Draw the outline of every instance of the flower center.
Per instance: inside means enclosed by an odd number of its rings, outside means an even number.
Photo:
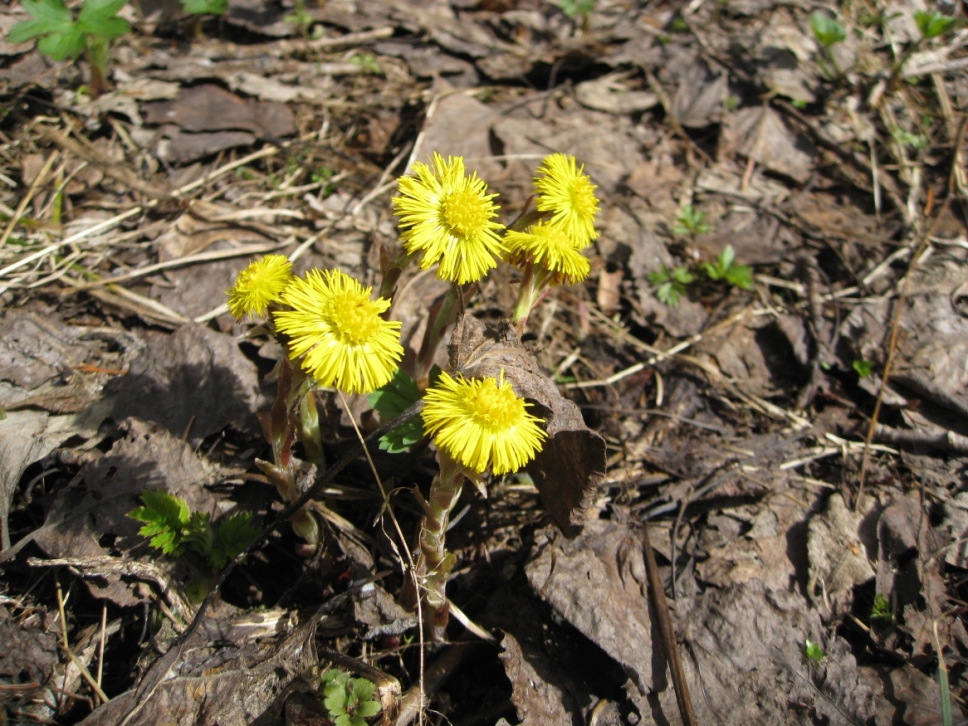
[[[578,178],[572,183],[569,196],[572,205],[576,213],[582,216],[593,216],[595,213],[597,200],[592,187],[587,180],[583,178]]]
[[[507,386],[498,387],[493,381],[487,380],[483,386],[477,387],[468,394],[466,401],[467,411],[477,424],[484,428],[493,432],[506,429],[516,422],[520,408],[520,403],[512,389]]]
[[[373,308],[371,301],[358,299],[336,300],[329,311],[330,322],[335,330],[341,343],[352,346],[360,346],[371,340],[378,331],[381,319]]]
[[[452,192],[440,201],[440,219],[442,223],[451,233],[463,238],[468,238],[476,236],[488,221],[488,214],[480,195],[469,189],[459,189]]]

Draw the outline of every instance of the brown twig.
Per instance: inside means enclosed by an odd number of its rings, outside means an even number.
[[[665,595],[664,587],[658,569],[647,531],[649,525],[644,525],[642,531],[643,546],[649,585],[650,596],[656,615],[663,643],[668,659],[678,707],[684,726],[695,726],[698,722],[692,704],[682,665],[678,644]]]

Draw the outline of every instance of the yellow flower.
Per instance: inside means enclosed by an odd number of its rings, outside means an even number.
[[[232,288],[226,291],[229,312],[240,321],[246,314],[264,317],[267,313],[269,304],[280,300],[283,291],[292,279],[291,264],[285,256],[269,254],[251,263],[238,275]]]
[[[558,227],[550,224],[539,222],[527,228],[524,232],[510,231],[506,233],[505,240],[508,250],[506,258],[511,265],[522,266],[531,258],[536,265],[552,273],[552,279],[554,283],[574,284],[583,280],[588,276],[590,269],[590,261],[577,250],[570,237]]]
[[[475,173],[466,177],[463,157],[449,157],[445,160],[440,154],[434,153],[433,168],[420,162],[413,163],[414,177],[403,176],[398,180],[400,195],[393,199],[395,213],[399,218],[402,242],[408,254],[423,253],[420,263],[421,269],[427,269],[439,261],[438,278],[462,284],[479,280],[497,265],[496,256],[504,251],[498,233],[504,226],[494,220],[498,208],[492,201],[498,194],[487,194],[487,186]]]
[[[582,248],[599,236],[594,227],[599,201],[594,192],[597,186],[592,184],[589,177],[583,174],[584,165],[578,166],[574,156],[554,153],[545,158],[534,180],[538,192],[536,206],[539,211],[552,213],[551,223],[561,229],[573,242],[577,248]]]
[[[380,388],[390,380],[404,351],[399,339],[401,322],[384,320],[380,315],[390,307],[390,301],[383,298],[370,300],[372,290],[339,270],[310,270],[305,279],[296,277],[282,294],[282,301],[293,310],[274,312],[276,330],[290,337],[289,354],[293,360],[305,355],[301,365],[319,384],[351,393],[368,393]]]
[[[547,433],[538,426],[541,420],[527,412],[528,404],[516,395],[509,382],[490,378],[466,380],[461,375],[456,379],[442,372],[436,384],[426,391],[422,413],[425,431],[432,436],[436,445],[465,467],[481,474],[491,466],[495,475],[516,471],[533,459],[547,437]]]

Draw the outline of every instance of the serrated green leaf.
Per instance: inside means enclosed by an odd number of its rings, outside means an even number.
[[[746,290],[752,289],[753,285],[752,269],[746,265],[733,265],[727,270],[725,278],[728,283],[736,287]]]
[[[142,536],[149,537],[151,545],[166,554],[180,554],[183,546],[185,528],[189,520],[189,510],[187,504],[181,499],[163,491],[151,490],[143,493],[141,497],[144,506],[134,509],[129,516],[146,524],[138,531]]]
[[[38,38],[50,32],[50,25],[46,20],[32,20],[19,22],[11,29],[7,36],[7,41],[12,44],[17,44]]]
[[[102,21],[113,17],[127,4],[127,0],[85,0],[78,17],[78,21]]]
[[[397,416],[421,398],[421,393],[414,380],[411,376],[399,367],[394,373],[390,381],[381,388],[367,395],[367,400],[372,407],[388,420]]]
[[[261,532],[250,524],[252,516],[250,512],[244,511],[221,519],[217,528],[209,557],[210,564],[217,569],[221,569],[226,563],[239,555],[255,538]]]
[[[346,713],[347,695],[345,686],[337,684],[332,684],[331,686],[327,686],[324,704],[332,716],[335,716]]]
[[[355,712],[356,716],[363,719],[372,717],[377,714],[383,709],[379,702],[372,700],[368,700],[361,703]]]
[[[23,6],[26,12],[31,16],[47,23],[51,31],[62,30],[73,23],[72,15],[63,0],[23,0]]]
[[[68,32],[51,34],[38,41],[37,47],[39,51],[55,60],[60,61],[79,56],[84,49],[85,43],[83,34],[75,28]]]
[[[696,279],[695,275],[684,266],[677,266],[672,271],[671,276],[673,280],[684,285],[692,284]]]
[[[94,21],[78,21],[78,27],[86,34],[100,38],[104,40],[109,41],[126,34],[130,31],[130,25],[125,19],[115,17],[106,19]]]
[[[370,680],[363,678],[353,678],[350,682],[350,686],[353,696],[361,702],[371,700],[375,691],[375,684]]]
[[[423,422],[418,415],[380,437],[379,445],[380,449],[389,453],[394,454],[409,451],[411,447],[422,439],[424,435]]]

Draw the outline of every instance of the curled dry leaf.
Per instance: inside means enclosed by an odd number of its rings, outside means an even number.
[[[517,393],[535,404],[531,412],[544,419],[549,437],[542,450],[526,468],[540,492],[543,504],[554,522],[567,537],[573,538],[581,532],[586,511],[605,471],[605,441],[586,426],[577,405],[562,396],[553,382],[542,372],[533,356],[524,349],[510,325],[505,325],[499,330],[491,330],[471,315],[464,315],[458,322],[449,347],[450,362],[454,371],[468,377],[504,376],[512,385]]]

